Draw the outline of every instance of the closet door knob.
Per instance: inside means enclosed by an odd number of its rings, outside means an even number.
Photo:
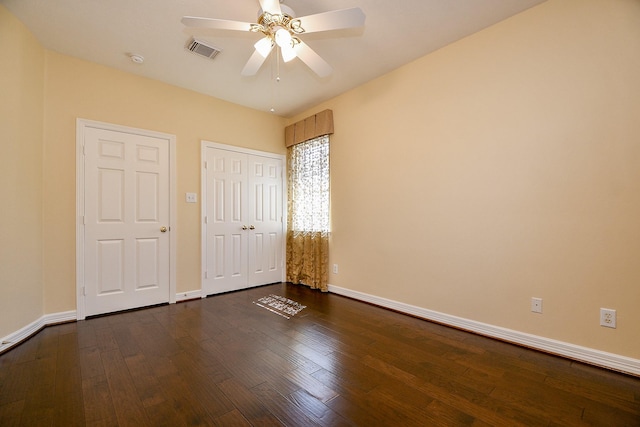
[[[242,228],[242,230],[246,230],[249,228],[245,225],[243,225]]]
[[[160,230],[163,234],[164,233],[167,231],[167,227],[163,226],[160,228]]]
[[[252,224],[249,228],[250,230],[254,230],[255,228]]]

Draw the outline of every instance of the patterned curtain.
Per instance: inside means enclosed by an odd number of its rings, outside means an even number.
[[[287,272],[286,281],[306,285],[324,292],[328,291],[328,256],[329,224],[329,137],[325,135],[308,141],[291,146],[287,150],[288,178],[288,223],[286,241],[287,252],[286,256]]]

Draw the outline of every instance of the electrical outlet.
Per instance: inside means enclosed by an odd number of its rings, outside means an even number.
[[[197,203],[197,194],[195,193],[186,193],[186,202],[189,203]]]
[[[338,274],[338,264],[333,264],[333,272],[334,274]]]
[[[542,299],[540,298],[531,297],[531,311],[537,313],[542,313]]]
[[[616,328],[616,310],[612,309],[600,308],[600,325],[604,327]]]

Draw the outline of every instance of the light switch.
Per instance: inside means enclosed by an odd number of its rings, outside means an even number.
[[[197,194],[195,193],[186,193],[186,202],[189,203],[197,203]]]

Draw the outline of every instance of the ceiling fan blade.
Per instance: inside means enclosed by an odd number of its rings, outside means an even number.
[[[294,49],[298,58],[302,61],[320,77],[325,77],[331,74],[333,70],[332,67],[305,43],[301,41],[301,42],[296,45]]]
[[[181,21],[185,26],[195,28],[208,28],[224,30],[249,31],[251,27],[251,23],[219,19],[198,17],[184,16]]]
[[[252,55],[247,62],[241,73],[242,76],[252,76],[256,74],[263,64],[269,55],[265,57],[256,50],[255,49]]]
[[[301,26],[305,31],[305,33],[319,32],[349,28],[354,28],[363,26],[365,21],[365,16],[360,8],[350,8],[348,9],[337,10],[300,17]]]
[[[281,9],[279,0],[259,0],[260,5],[262,10],[268,12],[272,14],[281,14]]]

